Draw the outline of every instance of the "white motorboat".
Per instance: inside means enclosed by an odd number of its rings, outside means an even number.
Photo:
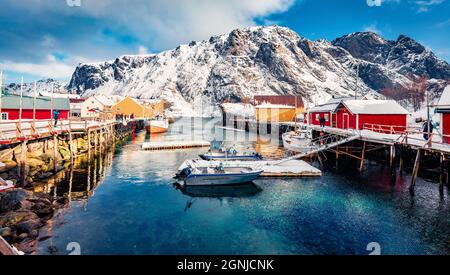
[[[146,121],[146,123],[145,127],[148,133],[152,134],[163,133],[167,132],[167,131],[169,127],[169,120],[165,118],[159,117],[157,118]]]
[[[310,133],[307,131],[303,131],[297,132],[293,131],[291,132],[287,132],[282,135],[283,147],[290,151],[303,153],[314,149],[317,147],[313,144]]]
[[[201,186],[224,185],[230,185],[246,183],[251,182],[260,176],[263,170],[258,169],[254,169],[250,167],[224,167],[220,165],[214,168],[208,167],[190,167],[186,169],[182,172],[185,174],[184,182],[186,186]]]

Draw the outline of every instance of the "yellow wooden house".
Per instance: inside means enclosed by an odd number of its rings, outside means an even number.
[[[129,116],[127,117],[133,116],[136,118],[152,118],[153,116],[153,112],[152,108],[143,103],[140,102],[136,99],[128,97],[127,97],[116,104],[112,106],[112,110],[113,116],[120,115]]]
[[[255,112],[256,120],[262,122],[291,122],[295,121],[297,114],[303,113],[303,108],[297,108],[293,106],[281,105],[264,104],[255,107]]]

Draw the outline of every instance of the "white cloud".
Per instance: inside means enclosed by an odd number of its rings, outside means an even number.
[[[46,35],[42,38],[41,45],[44,47],[48,48],[52,48],[54,47],[56,43],[56,39],[52,36],[50,35]]]
[[[141,45],[138,47],[138,54],[143,55],[148,54],[149,52],[147,48],[145,46]]]
[[[74,67],[66,65],[66,64],[58,62],[50,62],[38,64],[32,63],[22,63],[8,62],[0,63],[0,68],[6,71],[11,71],[17,73],[28,74],[44,78],[68,78],[74,72]]]
[[[5,71],[9,71],[14,72],[18,74],[28,74],[42,78],[46,78],[67,79],[71,77],[73,73],[76,66],[80,63],[92,63],[96,61],[92,60],[88,60],[82,57],[74,57],[70,58],[66,61],[62,62],[57,60],[54,55],[48,55],[45,61],[41,63],[14,62],[10,61],[6,61],[0,62],[0,70]]]
[[[140,39],[153,48],[168,48],[194,40],[208,39],[212,35],[220,34],[228,32],[235,28],[250,26],[256,24],[256,19],[263,19],[272,14],[285,11],[291,7],[296,0],[179,0],[105,0],[101,1],[93,0],[82,0],[81,7],[72,8],[65,5],[65,1],[57,0],[50,0],[46,1],[38,0],[19,1],[13,0],[1,0],[7,2],[11,6],[29,10],[36,14],[36,18],[44,17],[50,12],[71,15],[80,15],[110,21],[112,29],[115,24],[119,24],[129,30]]]
[[[382,33],[379,29],[377,25],[377,23],[374,23],[370,25],[364,27],[363,30],[366,32],[371,32],[375,33],[379,35],[382,35]]]
[[[419,0],[421,1],[416,1],[415,3],[417,6],[417,12],[421,13],[428,12],[432,6],[438,5],[443,3],[445,1],[443,0]]]
[[[383,3],[390,3],[388,2],[394,3],[398,3],[401,1],[399,0],[366,0],[368,6],[371,7],[378,7],[382,6]]]
[[[382,2],[382,0],[367,0],[367,5],[371,7],[376,6],[378,7],[381,6]]]

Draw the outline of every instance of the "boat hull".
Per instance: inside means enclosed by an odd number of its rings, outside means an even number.
[[[251,182],[259,177],[263,171],[256,171],[251,173],[241,174],[191,174],[187,176],[184,180],[185,185],[190,186],[196,186],[229,185],[234,185]]]
[[[306,139],[298,139],[294,137],[293,138],[294,133],[285,133],[287,134],[283,134],[282,138],[283,146],[286,149],[290,151],[301,153],[307,152],[315,148],[315,146],[311,145],[311,140],[304,138]]]
[[[201,154],[199,155],[201,159],[210,161],[213,160],[227,160],[231,161],[236,160],[261,160],[261,157],[258,155],[233,155],[229,156],[221,155]]]
[[[162,121],[156,120],[151,120],[149,121],[148,121],[145,127],[147,132],[151,134],[164,133],[168,131],[168,126],[169,124],[167,120],[160,120]]]

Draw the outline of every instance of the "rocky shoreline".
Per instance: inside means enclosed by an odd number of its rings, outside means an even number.
[[[0,150],[0,177],[5,181],[12,181],[17,188],[0,193],[0,234],[7,242],[26,254],[33,254],[36,249],[37,242],[52,237],[40,234],[39,229],[46,225],[47,221],[52,218],[56,210],[60,209],[68,205],[68,199],[65,197],[57,197],[44,193],[31,191],[36,183],[55,176],[61,171],[70,167],[71,163],[70,147],[76,156],[82,155],[88,152],[88,138],[87,135],[69,141],[62,139],[58,139],[56,151],[54,148],[54,143],[50,140],[44,140],[27,144],[26,150],[25,169],[21,170],[19,166],[22,147],[20,146]],[[103,137],[99,137],[98,143],[105,141]]]
[[[51,237],[40,233],[39,229],[43,227],[49,219],[53,217],[55,211],[68,205],[68,200],[64,197],[54,197],[44,193],[36,193],[19,188],[19,189],[10,190],[0,194],[0,235],[9,243],[26,254],[32,254],[36,249],[37,242],[45,239]]]

